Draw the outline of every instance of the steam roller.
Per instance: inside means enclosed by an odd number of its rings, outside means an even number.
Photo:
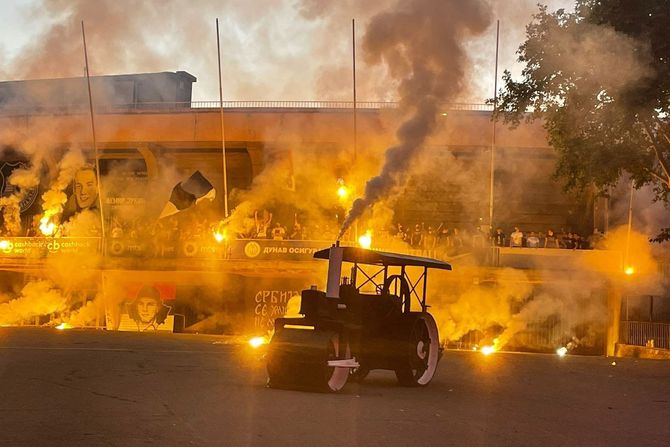
[[[451,265],[445,262],[428,258],[376,251],[355,247],[342,247],[337,244],[329,248],[316,252],[314,258],[329,260],[326,291],[317,290],[316,285],[301,292],[300,317],[276,319],[274,334],[268,346],[267,357],[268,385],[273,388],[296,389],[329,392],[339,392],[348,381],[362,381],[373,369],[385,369],[394,371],[400,386],[427,386],[432,379],[442,354],[437,325],[426,304],[427,273],[429,268],[451,270]],[[348,276],[342,276],[343,263],[353,264]]]

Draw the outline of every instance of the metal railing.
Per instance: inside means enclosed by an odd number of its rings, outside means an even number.
[[[663,276],[667,278],[670,278],[670,261],[660,261],[658,265],[659,273]]]
[[[632,321],[631,321],[621,321],[619,342],[625,344],[666,349],[670,349],[670,323]]]
[[[180,112],[198,110],[219,109],[221,104],[218,100],[205,101],[175,102],[147,102],[124,104],[95,104],[96,113],[150,112],[154,111],[169,112]],[[256,101],[223,101],[223,109],[320,109],[324,110],[353,109],[353,101],[277,101],[260,100]],[[22,106],[3,107],[0,103],[0,115],[51,114],[62,114],[83,113],[88,110],[88,104],[40,105],[30,104]],[[492,106],[487,104],[463,103],[447,103],[442,106],[444,113],[451,111],[492,111]],[[399,107],[398,102],[366,101],[356,102],[357,109],[370,110],[393,110]]]

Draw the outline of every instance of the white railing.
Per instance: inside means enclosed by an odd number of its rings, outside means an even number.
[[[205,101],[175,102],[147,102],[127,104],[98,104],[94,106],[97,113],[148,112],[152,111],[171,112],[179,112],[197,110],[211,110],[220,108],[220,101]],[[223,101],[223,109],[317,109],[353,109],[353,101],[277,101],[259,100],[257,101]],[[4,107],[0,104],[0,115],[51,114],[83,113],[88,111],[88,104],[82,103],[80,104],[45,105],[30,104],[19,106]],[[492,106],[487,104],[463,103],[448,103],[443,105],[444,113],[451,111],[492,111]],[[392,110],[400,107],[397,102],[363,101],[356,103],[356,108],[364,110]]]

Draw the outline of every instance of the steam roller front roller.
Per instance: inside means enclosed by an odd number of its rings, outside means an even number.
[[[275,333],[268,347],[267,358],[268,386],[273,388],[296,389],[313,391],[336,392],[344,388],[352,366],[348,345],[337,332],[327,331],[283,328]],[[333,366],[335,365],[349,365],[347,366]]]
[[[425,386],[429,384],[435,374],[440,356],[439,335],[437,325],[432,315],[426,312],[412,312],[403,316],[400,330],[401,346],[400,356],[395,371],[399,384],[405,386]]]

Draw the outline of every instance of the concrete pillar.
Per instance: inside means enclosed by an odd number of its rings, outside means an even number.
[[[138,152],[142,155],[145,162],[147,170],[147,175],[149,179],[155,179],[158,174],[158,166],[156,153],[154,151],[157,145],[149,144],[142,144],[137,147]]]
[[[615,356],[616,343],[619,341],[619,336],[621,313],[622,293],[622,289],[620,285],[615,283],[609,283],[607,287],[607,312],[606,351],[606,356]]]

